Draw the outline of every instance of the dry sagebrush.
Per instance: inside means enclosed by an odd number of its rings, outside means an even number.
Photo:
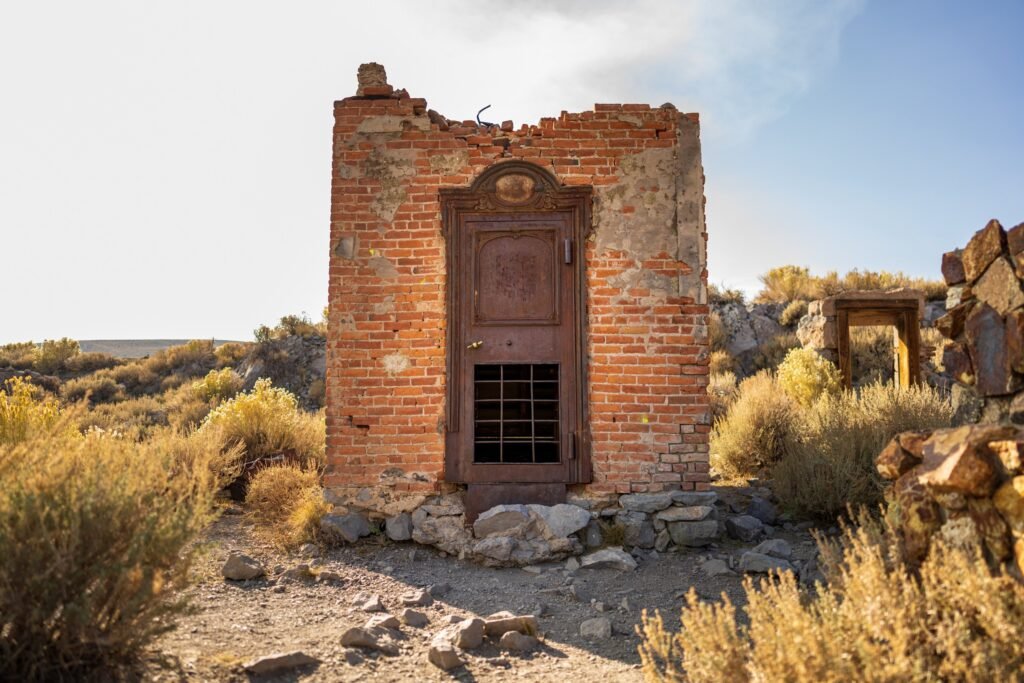
[[[711,434],[710,453],[711,465],[719,472],[728,477],[751,475],[772,466],[783,456],[785,447],[791,436],[797,415],[797,404],[782,390],[770,372],[763,371],[741,382],[736,397],[728,408],[725,416],[716,421]]]
[[[287,548],[318,540],[320,518],[330,511],[330,505],[324,501],[318,472],[304,469],[294,465],[278,465],[259,470],[252,478],[246,496],[249,517],[255,522],[258,532],[280,547]]]
[[[173,619],[185,606],[176,590],[185,585],[193,540],[209,520],[214,486],[211,449],[203,449],[179,436],[164,434],[142,444],[103,433],[77,434],[65,417],[17,442],[0,446],[0,680],[78,680],[134,655],[174,623]]]
[[[834,365],[809,348],[794,348],[787,353],[783,362],[779,364],[777,371],[778,385],[792,398],[805,408],[811,405],[824,395],[833,395],[838,393],[841,387],[839,370]]]
[[[723,594],[721,602],[706,603],[691,589],[681,614],[682,628],[678,633],[667,632],[659,614],[643,615],[640,652],[647,681],[688,681],[694,683],[742,683],[758,681],[804,683],[936,681],[1024,681],[1024,587],[1005,574],[992,574],[980,556],[936,545],[917,576],[904,563],[893,530],[870,526],[846,530],[842,542],[823,549],[823,556],[834,560],[825,567],[831,581],[812,596],[800,588],[791,572],[770,580],[745,579],[746,619],[740,620],[732,602]]]

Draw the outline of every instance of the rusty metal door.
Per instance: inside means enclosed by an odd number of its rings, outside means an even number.
[[[581,386],[580,279],[577,211],[555,207],[545,211],[461,211],[452,217],[458,238],[450,249],[449,380],[452,386],[445,480],[472,483],[569,483],[581,480],[580,453]]]
[[[574,366],[572,267],[574,250],[568,215],[497,214],[465,218],[462,263],[466,265],[459,274],[460,307],[463,353],[457,379],[463,387],[460,423],[470,428],[462,430],[460,449],[471,481],[565,481],[573,454],[575,377]]]

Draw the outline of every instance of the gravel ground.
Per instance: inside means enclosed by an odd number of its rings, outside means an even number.
[[[311,560],[282,553],[256,538],[244,516],[226,514],[210,528],[205,551],[196,566],[200,581],[189,590],[195,610],[156,643],[142,673],[146,680],[398,681],[505,681],[511,676],[524,681],[634,681],[642,679],[635,629],[643,610],[660,610],[670,628],[678,628],[682,596],[692,585],[703,598],[715,599],[725,591],[736,604],[743,604],[742,577],[732,574],[709,577],[700,569],[701,560],[709,555],[737,554],[753,545],[724,540],[717,547],[649,555],[630,573],[609,569],[566,571],[564,562],[529,569],[488,569],[421,546],[372,538],[354,546],[330,550],[315,560],[314,571],[335,571],[340,581],[281,581],[280,573]],[[445,673],[426,661],[431,637],[442,628],[448,615],[485,617],[500,610],[539,615],[542,647],[526,655],[503,652],[493,642],[462,653],[466,665]],[[431,623],[423,628],[404,627],[395,641],[400,654],[390,656],[341,646],[340,635],[347,627],[363,625],[369,616],[356,605],[358,599],[378,593],[388,612],[397,616],[403,608],[399,598],[412,590],[443,584],[450,587],[429,606],[413,608],[428,614]],[[297,650],[320,659],[320,663],[270,678],[252,678],[242,664],[259,656]],[[223,580],[219,568],[233,550],[259,559],[268,569],[268,577],[240,583]],[[607,617],[614,625],[611,638],[591,642],[580,636],[580,622],[593,617]],[[778,534],[792,544],[797,558],[809,557],[815,548],[807,532]]]

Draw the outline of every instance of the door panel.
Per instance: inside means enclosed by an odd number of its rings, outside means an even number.
[[[458,374],[462,383],[460,424],[465,425],[457,440],[461,468],[467,481],[550,482],[569,481],[576,419],[575,337],[572,324],[576,299],[571,259],[566,258],[566,243],[572,240],[571,213],[555,212],[544,214],[505,214],[467,215],[462,223],[464,252],[458,260],[466,266],[458,278],[461,340],[461,361]]]

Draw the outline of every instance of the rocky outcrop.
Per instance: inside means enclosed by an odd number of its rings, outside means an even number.
[[[980,549],[992,565],[1009,564],[1020,578],[1024,568],[1024,429],[1008,425],[970,425],[957,428],[937,430],[928,434],[916,432],[901,435],[893,439],[877,457],[876,466],[882,477],[895,482],[888,492],[890,516],[900,532],[908,559],[913,563],[921,563],[936,537],[958,546]]]
[[[753,373],[756,369],[756,361],[762,349],[776,338],[786,332],[786,328],[778,322],[784,306],[780,304],[744,304],[733,302],[712,304],[712,309],[721,322],[725,338],[725,349],[736,362],[740,374],[745,376]]]

